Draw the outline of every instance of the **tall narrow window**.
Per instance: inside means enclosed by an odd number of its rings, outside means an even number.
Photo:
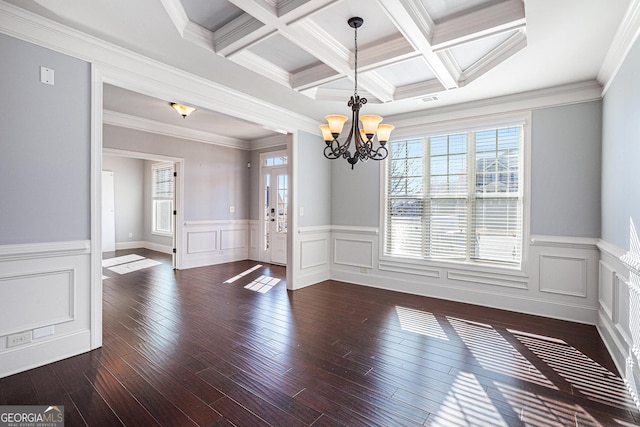
[[[387,178],[387,206],[385,230],[385,254],[426,259],[496,262],[520,265],[521,260],[523,228],[522,160],[523,126],[453,133],[392,142]]]
[[[173,234],[173,223],[172,218],[173,210],[174,188],[174,169],[172,163],[159,163],[152,165],[152,230],[154,233],[167,234]]]

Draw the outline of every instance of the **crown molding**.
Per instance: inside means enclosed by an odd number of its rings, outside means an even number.
[[[581,82],[536,90],[460,104],[450,105],[439,107],[388,117],[388,121],[396,126],[395,134],[409,134],[414,131],[418,132],[427,125],[472,117],[481,117],[489,115],[522,111],[592,101],[601,99],[602,86],[595,80]]]
[[[640,34],[640,0],[631,0],[624,17],[616,33],[610,46],[604,61],[597,75],[597,80],[602,84],[603,88],[602,95],[604,96],[614,79],[627,56],[630,50]]]
[[[199,142],[238,149],[247,150],[251,150],[251,145],[248,141],[237,139],[202,131],[186,128],[136,116],[108,110],[104,110],[103,115],[103,123],[105,124],[166,136],[177,138],[186,139]]]
[[[270,137],[253,140],[251,142],[251,150],[258,150],[277,147],[283,146],[287,146],[287,135],[281,134],[283,135],[275,135]]]

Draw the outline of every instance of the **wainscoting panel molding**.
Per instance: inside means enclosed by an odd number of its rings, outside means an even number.
[[[0,260],[0,344],[0,378],[38,366],[91,350],[90,315],[90,277],[91,255],[89,251],[90,241],[77,242],[58,242],[38,244],[0,246],[0,252],[4,255]],[[42,337],[32,335],[35,329],[52,326],[53,333]],[[18,334],[24,337],[23,343],[9,346],[9,337]]]
[[[190,268],[248,259],[249,255],[249,220],[233,220],[231,221],[193,221],[184,223],[183,244],[186,249],[182,263],[183,268]]]
[[[560,294],[572,296],[587,297],[587,258],[560,256],[545,254],[540,254],[539,259],[540,291]]]
[[[334,263],[350,266],[364,268],[373,269],[374,247],[373,240],[350,238],[334,238]]]
[[[608,318],[613,319],[616,315],[616,309],[613,302],[617,302],[614,296],[614,283],[616,279],[616,272],[606,263],[600,260],[599,265],[599,303],[600,307],[606,314]]]
[[[36,272],[30,272],[13,276],[0,276],[0,295],[2,295],[4,308],[0,313],[0,336],[12,334],[26,330],[71,321],[75,318],[75,271],[71,269],[62,269]]]
[[[597,244],[600,251],[599,298],[599,306],[597,328],[632,396],[638,408],[640,408],[640,270],[626,260],[632,259],[634,255],[606,241],[601,241]]]
[[[315,267],[328,265],[328,247],[326,238],[319,238],[317,239],[300,241],[300,269],[303,270]]]
[[[187,231],[187,254],[193,254],[205,252],[212,252],[217,250],[217,241],[218,231],[214,230],[215,231]]]

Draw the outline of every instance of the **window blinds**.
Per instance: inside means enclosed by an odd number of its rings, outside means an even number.
[[[516,264],[521,263],[522,243],[522,188],[521,169],[522,125],[513,127],[475,131],[392,142],[387,180],[386,253],[400,256],[435,259],[453,259],[467,261],[489,261]]]

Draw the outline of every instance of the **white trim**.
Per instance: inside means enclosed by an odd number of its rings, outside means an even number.
[[[626,254],[626,250],[623,249],[617,246],[602,239],[598,239],[597,244],[597,248],[604,253],[610,256],[619,260]]]
[[[0,262],[15,260],[42,258],[88,254],[91,252],[91,240],[81,240],[79,241],[70,241],[56,242],[36,243],[22,244],[0,245]]]
[[[562,236],[551,236],[535,235],[531,237],[530,242],[531,246],[539,246],[575,249],[598,250],[599,239],[597,238],[574,237]]]
[[[640,34],[640,0],[631,0],[624,17],[620,24],[599,71],[597,75],[597,80],[603,85],[602,96],[605,95],[632,47]]]
[[[95,349],[102,346],[102,317],[103,295],[102,270],[102,153],[103,131],[103,118],[102,114],[103,104],[103,76],[100,68],[91,64],[91,110],[90,171],[91,180],[90,187],[91,218],[90,222],[91,234],[90,281],[90,301],[89,305],[90,315],[90,348]]]
[[[333,227],[329,225],[325,225],[327,226],[314,226],[300,227],[298,230],[298,234],[306,234],[327,233],[333,231]]]
[[[207,226],[211,226],[230,225],[236,224],[242,226],[249,224],[249,220],[244,219],[239,219],[237,220],[210,220],[188,221],[184,221],[184,227],[186,228]]]
[[[103,120],[105,124],[171,137],[185,139],[221,146],[245,150],[251,149],[251,145],[248,141],[188,128],[165,123],[109,110],[104,110]]]
[[[369,227],[347,226],[342,226],[334,225],[330,227],[332,232],[340,233],[359,234],[370,234],[379,235],[379,227]]]

